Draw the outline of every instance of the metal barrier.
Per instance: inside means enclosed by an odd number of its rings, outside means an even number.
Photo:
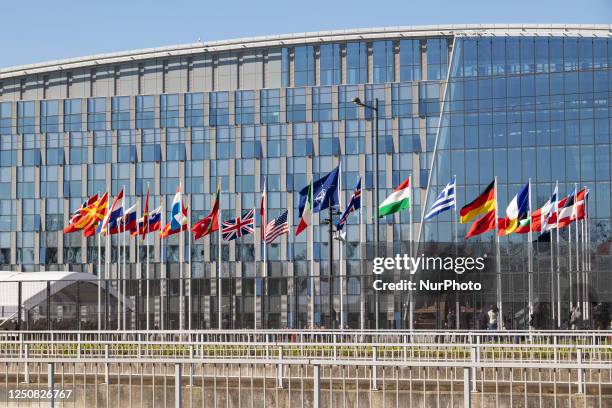
[[[96,332],[1,332],[0,337],[0,404],[17,405],[16,390],[33,397],[36,390],[50,391],[49,406],[84,407],[212,406],[347,407],[360,406],[387,407],[473,406],[528,406],[612,406],[612,344],[609,340],[610,333],[594,332],[378,332],[164,332],[160,333]],[[20,399],[20,406],[38,406],[40,399]]]

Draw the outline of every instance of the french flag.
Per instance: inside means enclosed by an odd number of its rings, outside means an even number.
[[[122,228],[122,232],[132,232],[137,231],[137,215],[136,213],[137,209],[137,205],[134,205],[128,209],[123,217]]]
[[[99,231],[103,232],[106,235],[111,235],[119,233],[119,223],[124,213],[124,192],[123,187],[118,195],[114,200],[112,205],[110,209],[107,213],[103,221],[99,227]]]

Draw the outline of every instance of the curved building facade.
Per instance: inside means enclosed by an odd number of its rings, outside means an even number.
[[[490,304],[501,304],[508,327],[526,327],[529,306],[543,312],[542,327],[556,327],[566,319],[571,304],[585,307],[585,325],[595,325],[595,304],[612,301],[610,270],[611,204],[612,26],[483,25],[406,27],[313,33],[202,43],[80,58],[0,70],[0,269],[30,271],[68,270],[98,274],[98,240],[61,232],[71,213],[91,194],[108,191],[114,196],[124,186],[129,206],[143,200],[148,184],[152,194],[151,209],[164,204],[166,216],[180,182],[192,224],[209,213],[218,181],[221,185],[222,219],[231,219],[258,205],[265,177],[267,181],[268,220],[290,208],[290,225],[298,225],[298,191],[342,163],[342,200],[345,204],[359,178],[363,176],[363,214],[349,217],[346,243],[334,242],[334,265],[330,296],[328,232],[323,213],[314,217],[314,245],[309,245],[307,234],[283,236],[268,247],[265,267],[258,232],[221,246],[221,288],[219,292],[217,235],[190,242],[186,238],[182,269],[178,236],[130,243],[125,261],[126,292],[136,304],[127,321],[128,327],[145,328],[147,311],[150,327],[178,328],[181,309],[186,311],[184,328],[278,328],[289,327],[414,328],[452,327],[450,315],[458,309],[460,328],[479,328],[482,313]],[[532,209],[542,206],[558,183],[560,197],[586,185],[589,190],[589,221],[578,226],[578,248],[567,227],[551,240],[514,234],[500,239],[500,269],[491,261],[483,271],[451,278],[482,283],[481,291],[391,292],[373,292],[372,261],[375,255],[375,178],[383,199],[408,176],[413,176],[412,219],[408,211],[381,219],[379,253],[388,256],[406,253],[478,255],[497,260],[495,239],[490,232],[465,242],[466,224],[455,228],[451,211],[421,224],[426,209],[454,174],[457,179],[457,206],[470,202],[496,177],[500,213],[520,188],[531,179]],[[375,171],[372,111],[352,103],[356,96],[367,105],[379,101],[378,175]],[[116,278],[120,239],[114,235],[108,248],[102,244],[101,256],[112,263],[107,278]],[[146,242],[150,261],[148,308],[145,287]],[[397,269],[384,276],[391,281],[408,277]],[[180,307],[180,272],[184,276],[184,310]],[[106,328],[114,327],[113,313],[105,313]],[[427,278],[444,280],[444,273],[432,273]]]

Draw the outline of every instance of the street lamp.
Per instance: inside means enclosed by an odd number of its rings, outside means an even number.
[[[379,205],[379,189],[378,176],[379,168],[378,145],[379,133],[378,129],[379,117],[379,99],[375,97],[373,106],[363,103],[358,96],[352,99],[352,103],[365,108],[373,110],[375,114],[374,119],[374,123],[371,127],[371,133],[374,140],[374,151],[375,159],[374,178],[375,200],[376,204],[375,213],[375,236],[376,252],[375,250],[376,257],[378,257],[379,247],[379,219],[377,206]],[[379,296],[378,291],[375,291],[375,324],[377,331],[379,328]]]

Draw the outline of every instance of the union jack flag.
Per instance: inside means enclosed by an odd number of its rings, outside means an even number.
[[[342,230],[347,221],[348,218],[351,213],[357,210],[361,207],[361,177],[360,177],[353,193],[345,210],[341,216],[337,224],[337,230]]]
[[[224,221],[222,224],[222,237],[224,241],[230,241],[240,237],[244,235],[250,234],[254,232],[254,222],[255,224],[254,215],[255,209],[251,209],[246,213],[242,216],[232,220]]]

